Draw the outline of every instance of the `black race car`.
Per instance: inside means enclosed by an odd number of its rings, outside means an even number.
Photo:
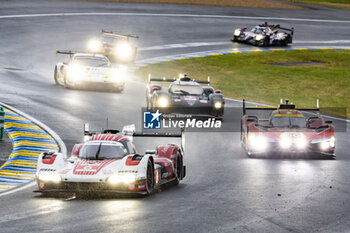
[[[208,115],[218,117],[222,117],[224,114],[224,108],[225,102],[224,97],[220,90],[215,91],[213,87],[209,86],[210,82],[209,76],[207,81],[197,81],[193,80],[186,75],[184,76],[178,79],[153,79],[149,77],[149,83],[147,87],[146,93],[147,109],[152,110],[159,110],[164,113],[184,113],[200,115]],[[158,84],[152,84],[151,81],[164,82],[171,82],[169,88],[165,88]],[[201,86],[201,84],[207,84],[208,86]]]
[[[235,29],[232,41],[251,44],[255,46],[268,46],[272,45],[285,46],[292,43],[293,36],[294,32],[294,28],[288,29],[289,28],[284,28],[277,24],[270,25],[266,22],[255,27],[249,31],[247,31],[247,27],[239,28]]]
[[[131,39],[138,39],[138,36],[128,35],[116,34],[111,31],[107,31],[103,30],[102,31],[100,38],[94,39],[89,41],[88,46],[88,51],[91,53],[100,53],[105,55],[109,58],[111,62],[121,64],[125,64],[133,62],[135,60],[137,52],[137,48],[135,44],[131,42],[130,38]]]

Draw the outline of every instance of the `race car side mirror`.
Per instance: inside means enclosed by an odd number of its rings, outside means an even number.
[[[254,116],[248,116],[247,121],[248,122],[258,122],[258,117]]]
[[[60,72],[63,73],[64,73],[65,65],[64,65],[60,67]]]
[[[156,154],[156,150],[147,150],[146,149],[145,154]]]
[[[215,93],[221,93],[221,90],[216,90]]]

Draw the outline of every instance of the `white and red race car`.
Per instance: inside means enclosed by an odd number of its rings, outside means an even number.
[[[57,194],[62,192],[81,193],[93,192],[104,193],[137,193],[147,195],[151,194],[153,190],[169,183],[177,184],[186,176],[186,168],[183,164],[183,156],[184,152],[183,148],[184,138],[183,132],[179,133],[139,133],[135,132],[134,127],[123,128],[122,134],[117,130],[106,130],[99,133],[95,132],[91,132],[85,128],[85,135],[86,141],[81,144],[76,144],[73,148],[71,157],[67,159],[65,155],[55,152],[48,152],[42,153],[39,157],[37,165],[36,178],[38,189],[34,192]],[[157,146],[156,150],[148,151],[144,154],[138,154],[131,138],[138,137],[181,137],[181,145],[170,144]]]
[[[54,79],[56,84],[72,89],[79,88],[92,88],[97,89],[110,90],[118,92],[122,92],[124,89],[126,77],[128,76],[127,67],[120,65],[119,66],[112,64],[106,56],[102,54],[82,53],[67,51],[56,51],[56,54],[65,54],[70,56],[70,57],[68,62],[60,62],[56,64],[54,72]]]

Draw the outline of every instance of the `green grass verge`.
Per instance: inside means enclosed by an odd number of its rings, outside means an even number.
[[[350,9],[350,4],[349,0],[279,0],[281,1],[297,3],[322,6],[331,7],[345,9]]]
[[[240,53],[174,61],[155,64],[142,68],[137,71],[137,75],[141,77],[146,81],[148,73],[152,73],[152,77],[176,77],[181,73],[187,73],[189,76],[198,80],[206,80],[210,75],[213,88],[222,90],[226,97],[240,99],[274,105],[279,103],[280,98],[288,99],[300,107],[314,107],[316,103],[316,97],[320,99],[321,108],[327,108],[325,113],[343,117],[350,118],[350,50],[295,50],[291,51],[258,52],[244,53]],[[272,63],[284,63],[286,62],[321,62],[321,65],[285,66],[280,66],[272,65]]]

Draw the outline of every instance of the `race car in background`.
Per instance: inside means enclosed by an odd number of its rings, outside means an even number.
[[[290,104],[288,100],[282,101],[279,107],[247,107],[243,99],[243,116],[241,122],[241,142],[242,146],[246,151],[248,156],[255,157],[260,155],[270,156],[281,155],[294,156],[301,155],[320,156],[326,158],[333,158],[335,155],[335,129],[331,121],[325,121],[323,117],[319,114],[319,105],[317,100],[317,108],[296,108],[294,104]],[[260,119],[255,115],[248,115],[246,111],[271,111],[269,119]],[[310,116],[308,118],[303,114],[306,110]],[[312,114],[309,112],[316,112],[316,114]]]
[[[159,110],[163,113],[190,113],[198,115],[208,115],[218,117],[222,117],[224,114],[224,107],[225,103],[224,96],[220,90],[214,90],[214,88],[210,86],[210,79],[208,76],[208,81],[193,80],[185,74],[178,79],[156,79],[149,77],[149,82],[146,89],[146,100],[147,108],[151,110]],[[171,82],[170,86],[166,89],[159,84],[152,84],[151,81],[162,82]],[[201,86],[201,84],[206,84],[209,86]]]
[[[127,75],[127,68],[122,65],[117,66],[113,66],[107,57],[101,54],[79,53],[68,51],[56,51],[56,55],[59,54],[66,54],[70,56],[69,61],[67,62],[60,62],[56,64],[54,72],[54,79],[56,84],[64,86],[71,89],[76,88],[90,87],[95,88],[101,88],[105,89],[119,92],[123,91],[125,84],[125,79]]]
[[[294,31],[294,28],[288,29],[289,28],[284,28],[277,24],[270,25],[266,22],[253,28],[249,32],[246,27],[234,29],[233,37],[232,41],[250,44],[257,46],[263,47],[273,45],[281,46],[285,46],[292,43]]]
[[[171,184],[176,185],[186,176],[186,168],[183,161],[184,151],[183,147],[184,143],[184,132],[178,133],[141,133],[135,132],[134,125],[124,127],[123,131],[113,130],[105,130],[101,132],[95,132],[89,131],[88,125],[85,125],[85,142],[74,146],[70,157],[67,160],[65,155],[55,152],[46,152],[41,154],[38,159],[36,174],[36,179],[38,188],[35,192],[58,194],[64,192],[83,194],[92,193],[136,193],[144,195],[149,195],[154,190],[161,187],[166,184]],[[144,154],[139,154],[133,143],[133,137],[166,137],[181,138],[181,145],[171,144],[159,145],[153,150],[149,150]]]
[[[111,62],[119,64],[124,64],[131,63],[135,60],[137,53],[137,47],[131,42],[130,38],[138,39],[138,36],[128,35],[117,34],[112,32],[113,31],[108,31],[102,30],[100,38],[93,39],[88,42],[88,51],[91,53],[98,53],[106,55],[110,60]]]

